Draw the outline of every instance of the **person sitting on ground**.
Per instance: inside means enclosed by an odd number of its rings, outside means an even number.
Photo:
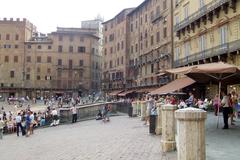
[[[102,120],[103,118],[103,116],[101,110],[98,110],[98,114],[96,116],[96,120]]]
[[[106,122],[110,121],[109,117],[110,107],[107,103],[104,107],[103,114],[103,121]]]
[[[45,118],[46,117],[42,116],[40,118],[40,126],[44,126],[46,121],[45,122]]]
[[[15,121],[15,120],[11,118],[9,118],[9,120],[7,122],[8,133],[13,133],[15,128],[15,123],[14,125]]]

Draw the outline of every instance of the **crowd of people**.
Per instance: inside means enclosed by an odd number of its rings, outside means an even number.
[[[156,103],[169,104],[177,105],[179,110],[180,109],[189,107],[193,107],[205,110],[207,110],[211,105],[214,109],[214,113],[217,117],[220,111],[221,112],[223,113],[224,126],[223,129],[228,129],[229,127],[229,119],[231,125],[235,125],[235,121],[234,118],[238,118],[239,113],[240,109],[240,96],[238,96],[234,90],[232,93],[226,94],[223,90],[220,97],[218,94],[212,99],[209,99],[205,98],[204,100],[195,98],[192,92],[189,92],[189,96],[190,97],[185,100],[172,95],[162,96],[154,96],[148,95],[143,99],[141,100],[145,100],[147,102],[147,106],[146,119],[145,124],[148,124],[150,115],[157,115],[156,108]]]
[[[26,136],[27,137],[33,134],[34,127],[35,128],[47,125],[49,125],[53,126],[58,125],[59,121],[58,114],[56,108],[49,108],[45,111],[41,111],[35,112],[32,111],[29,105],[28,106],[28,107],[19,111],[15,113],[10,111],[6,112],[3,107],[1,108],[0,117],[0,138],[2,138],[2,134],[7,134],[16,133],[18,137],[20,132],[21,132],[22,136]]]

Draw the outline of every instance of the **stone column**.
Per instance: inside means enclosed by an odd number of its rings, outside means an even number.
[[[137,115],[140,116],[141,116],[141,102],[142,101],[138,100],[137,105]]]
[[[161,135],[162,133],[162,108],[161,108],[163,104],[164,103],[158,103],[156,104],[157,108],[157,111],[158,115],[156,121],[157,121],[156,124],[156,131],[155,129],[156,135]]]
[[[132,114],[133,117],[137,116],[137,101],[133,101],[132,104],[133,109]]]
[[[146,110],[147,106],[146,105],[146,101],[141,101],[141,120],[144,121],[146,117]]]
[[[163,152],[167,152],[174,151],[176,149],[175,132],[176,128],[175,127],[175,111],[177,108],[177,106],[176,105],[166,104],[162,106],[162,138],[161,142],[162,150]]]
[[[205,120],[207,116],[207,112],[200,109],[192,108],[187,108],[185,109],[181,109],[175,112],[175,116],[177,120],[177,125],[178,143],[177,147],[178,153],[178,160],[188,160],[192,159],[197,160],[205,160],[206,158],[205,137]]]

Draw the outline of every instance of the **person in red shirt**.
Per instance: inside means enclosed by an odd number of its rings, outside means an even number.
[[[170,104],[175,105],[177,103],[176,99],[172,94],[170,97]]]

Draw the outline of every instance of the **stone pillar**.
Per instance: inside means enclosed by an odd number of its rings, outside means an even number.
[[[167,152],[174,151],[176,149],[175,132],[176,128],[175,127],[175,111],[177,108],[177,106],[176,105],[166,104],[162,106],[162,137],[161,142],[162,150],[163,152]]]
[[[146,105],[146,101],[141,101],[141,120],[144,121],[146,117],[146,112],[147,106]]]
[[[156,121],[157,121],[156,124],[156,128],[155,133],[156,131],[156,135],[161,135],[162,133],[162,108],[161,108],[163,104],[164,103],[158,103],[156,104],[157,108],[157,113],[158,115]]]
[[[132,114],[133,117],[137,116],[137,101],[133,101],[132,104],[133,109]]]
[[[178,153],[178,160],[192,160],[190,159],[199,160],[205,160],[206,158],[205,137],[205,120],[207,116],[207,112],[200,109],[192,108],[187,108],[185,109],[181,109],[175,112],[175,116],[177,120],[177,125],[178,143],[177,147]]]
[[[139,99],[137,102],[137,115],[140,116],[141,116],[141,101]]]

